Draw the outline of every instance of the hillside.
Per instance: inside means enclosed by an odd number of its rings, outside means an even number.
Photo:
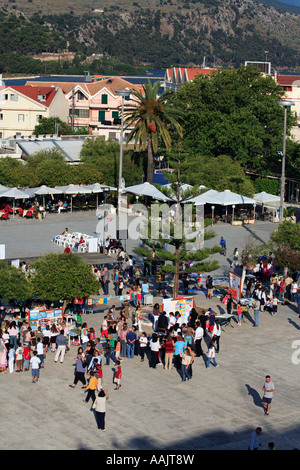
[[[93,54],[100,54],[117,61],[122,61],[137,66],[143,64],[155,67],[169,67],[173,65],[201,65],[205,55],[207,65],[239,67],[246,60],[265,60],[265,51],[268,51],[268,58],[276,68],[288,68],[296,71],[299,66],[299,45],[300,16],[250,0],[185,0],[185,2],[168,0],[143,0],[136,2],[108,0],[103,4],[96,0],[91,0],[88,4],[80,0],[65,0],[62,5],[58,0],[15,0],[6,8],[0,9],[0,68],[11,70],[12,53],[19,55],[32,55],[36,54],[67,51],[76,53],[74,60],[78,67],[84,58]],[[67,67],[60,65],[66,72]],[[0,0],[0,7],[5,3]]]

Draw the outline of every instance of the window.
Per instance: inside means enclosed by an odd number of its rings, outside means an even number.
[[[11,94],[10,96],[10,100],[13,101],[18,101],[18,95],[14,94]]]
[[[24,122],[24,114],[18,114],[18,122]]]
[[[39,123],[40,119],[42,119],[43,116],[41,115],[37,115],[36,118],[36,122]]]
[[[112,119],[117,118],[115,119],[119,118],[119,112],[117,111],[112,111]]]
[[[107,104],[108,100],[108,95],[106,94],[102,94],[101,97],[101,104]]]
[[[101,110],[99,110],[98,113],[98,121],[100,122],[104,120],[105,120],[105,111]]]
[[[78,109],[78,117],[81,118],[89,118],[89,109]]]
[[[3,120],[3,113],[0,113],[0,120]]]
[[[81,91],[78,91],[77,94],[77,100],[82,100],[86,99],[84,95]]]

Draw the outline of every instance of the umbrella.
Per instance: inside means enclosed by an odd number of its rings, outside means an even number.
[[[191,202],[195,204],[196,205],[200,205],[208,203],[214,204],[214,200],[213,197],[217,194],[219,194],[218,191],[214,190],[215,189],[211,189],[207,191],[198,196],[192,198],[185,201],[187,203]]]
[[[13,216],[14,218],[15,208],[15,199],[23,199],[31,197],[29,196],[31,195],[24,191],[14,187],[15,188],[9,188],[6,190],[0,192],[0,197],[5,197],[14,199],[13,200]]]
[[[5,186],[0,184],[0,192],[2,192],[2,191],[10,189],[9,187]]]
[[[60,190],[56,188],[52,188],[45,185],[42,185],[42,186],[34,188],[29,188],[25,191],[32,195],[43,195],[43,205],[45,208],[45,200],[44,196],[46,195],[61,194],[61,192]]]
[[[160,191],[153,185],[148,182],[146,182],[141,184],[128,187],[123,189],[122,192],[127,192],[135,194],[138,196],[147,196],[152,198],[156,200],[168,201],[172,201],[172,199],[171,199],[165,195]]]
[[[251,198],[231,192],[230,190],[224,190],[224,191],[217,194],[216,194],[212,197],[213,203],[218,204],[225,206],[233,205],[254,204],[255,204],[255,200]]]
[[[92,190],[84,186],[78,186],[73,184],[67,185],[69,186],[56,187],[56,189],[59,189],[61,193],[71,195],[71,213],[72,211],[72,195],[83,194],[92,193]]]
[[[257,192],[254,196],[255,201],[258,203],[265,204],[269,203],[280,202],[280,197],[272,194],[267,193],[263,191],[264,192],[258,193]]]
[[[87,185],[86,188],[91,189],[92,193],[96,193],[97,194],[96,199],[96,207],[98,207],[98,193],[100,193],[104,192],[104,190],[102,186],[98,183],[94,183],[96,184]]]
[[[213,204],[221,205],[226,207],[226,216],[227,214],[227,206],[233,206],[237,205],[250,204],[255,205],[255,200],[251,198],[231,192],[230,190],[224,190],[224,191],[217,194],[213,195],[211,199]]]

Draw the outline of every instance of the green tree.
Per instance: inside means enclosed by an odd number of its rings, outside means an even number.
[[[280,223],[277,230],[271,233],[270,238],[271,242],[276,246],[274,247],[278,249],[286,247],[292,250],[296,251],[300,251],[300,224],[295,224],[290,221],[285,221]]]
[[[159,95],[159,90],[161,86],[161,82],[156,82],[152,85],[150,81],[143,85],[143,92],[131,91],[131,98],[134,104],[126,104],[124,113],[125,119],[125,128],[130,129],[127,139],[127,143],[134,137],[134,148],[140,147],[147,150],[147,181],[152,184],[154,169],[154,155],[158,150],[161,142],[169,151],[171,148],[171,135],[170,130],[176,130],[182,136],[181,126],[178,121],[181,115],[177,108],[168,104],[168,100],[174,91],[168,90]]]
[[[30,299],[32,293],[30,284],[21,269],[15,267],[10,265],[3,261],[0,261],[0,298],[6,301],[25,301]]]
[[[45,150],[37,152],[29,157],[24,167],[28,180],[30,176],[36,181],[38,180],[37,186],[44,184],[51,187],[55,186],[66,185],[71,182],[72,168],[65,160],[62,152],[58,149],[52,149],[50,150]],[[29,186],[34,186],[30,182]]]
[[[50,253],[40,258],[33,263],[32,267],[34,271],[31,280],[33,294],[40,299],[46,299],[50,301],[64,300],[64,305],[76,298],[82,298],[97,294],[99,289],[99,284],[92,272],[89,264],[85,263],[78,255],[72,253],[68,254],[56,254]]]
[[[102,183],[112,186],[118,186],[119,163],[120,153],[120,144],[110,139],[106,140],[103,135],[95,139],[86,139],[81,150],[81,160],[86,167],[92,168],[97,172],[101,171],[102,177]],[[139,159],[135,153],[129,150],[125,150],[123,156],[123,168],[122,173],[127,185],[133,185],[140,181],[141,181],[143,173],[143,160]]]
[[[283,110],[277,105],[277,101],[283,97],[284,92],[271,76],[264,77],[258,70],[250,67],[242,67],[237,70],[223,70],[214,72],[208,76],[199,75],[193,80],[182,85],[172,98],[173,105],[183,111],[185,118],[183,124],[184,131],[183,148],[193,154],[214,157],[222,155],[228,155],[234,160],[240,162],[243,168],[255,170],[264,173],[276,172],[280,173],[280,165],[278,161],[277,152],[282,146]],[[288,116],[288,133],[295,120],[289,111]]]
[[[61,135],[85,135],[89,134],[88,129],[84,127],[75,129],[73,130],[71,126],[57,117],[50,117],[48,118],[41,118],[38,123],[35,127],[33,131],[33,135],[55,134],[57,133]]]

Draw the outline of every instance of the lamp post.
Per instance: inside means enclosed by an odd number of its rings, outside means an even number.
[[[212,226],[214,222],[214,212],[215,206],[212,206]]]
[[[116,95],[121,96],[122,98],[121,118],[121,122],[120,143],[120,153],[119,168],[119,172],[118,193],[118,212],[120,212],[121,204],[121,196],[122,180],[122,176],[123,154],[123,137],[124,115],[124,103],[125,97],[131,96],[129,90],[124,89],[120,89],[115,91]]]
[[[287,100],[282,100],[277,102],[278,105],[284,107],[284,120],[283,141],[283,149],[280,153],[282,160],[281,184],[280,195],[280,217],[279,221],[282,222],[283,220],[284,198],[285,194],[285,169],[286,147],[286,138],[287,116],[287,108],[292,106],[296,104],[295,103],[291,101]]]
[[[234,221],[234,213],[235,205],[232,205],[232,225]]]

